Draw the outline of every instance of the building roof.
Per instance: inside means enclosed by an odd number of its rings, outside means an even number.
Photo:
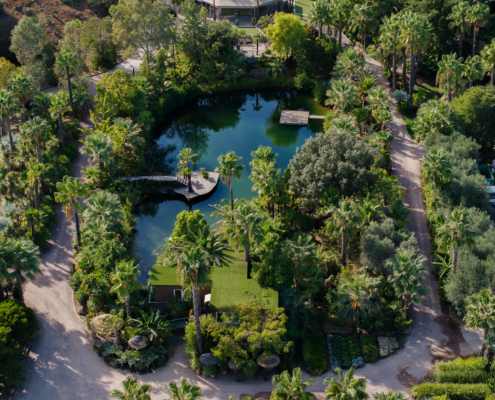
[[[223,309],[236,304],[255,299],[260,301],[267,305],[263,308],[270,309],[278,307],[278,294],[275,290],[268,288],[264,288],[253,279],[247,279],[247,264],[243,259],[244,253],[243,251],[236,253],[234,250],[230,249],[225,251],[228,260],[221,267],[215,266],[212,271],[211,276],[212,281],[211,298],[211,305],[219,309]],[[180,286],[177,277],[176,267],[154,266],[151,275],[150,281],[152,286]]]

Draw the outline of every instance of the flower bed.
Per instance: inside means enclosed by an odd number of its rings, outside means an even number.
[[[333,358],[335,357],[340,368],[350,368],[352,365],[355,369],[360,367],[365,363],[362,356],[361,345],[357,336],[350,336],[337,334],[339,335],[332,335],[330,339]]]
[[[305,362],[307,371],[314,375],[321,375],[327,368],[325,346],[325,342],[324,337],[322,333],[315,333],[306,336],[303,340],[302,351],[302,357]]]
[[[379,351],[380,356],[383,357],[387,357],[388,355],[392,354],[395,349],[398,349],[398,343],[396,338],[394,337],[378,337]]]
[[[368,335],[361,335],[360,339],[363,357],[366,362],[370,362],[372,363],[377,361],[379,357],[379,353],[376,336],[373,334]]]
[[[337,358],[334,354],[333,352],[332,339],[332,335],[327,335],[327,342],[329,353],[329,358],[330,366],[333,372],[335,372],[337,368],[341,368]]]

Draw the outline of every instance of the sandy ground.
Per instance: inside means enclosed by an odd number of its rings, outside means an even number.
[[[16,394],[16,398],[27,400],[50,400],[107,399],[111,389],[120,387],[121,382],[128,373],[110,368],[92,350],[92,340],[85,325],[74,312],[70,287],[67,282],[72,262],[71,232],[74,228],[73,221],[67,221],[60,206],[57,211],[58,222],[52,233],[51,249],[43,254],[41,267],[42,273],[26,285],[25,299],[28,306],[34,308],[40,321],[40,332],[32,347],[28,361],[26,390]],[[454,317],[443,314],[436,291],[437,285],[434,276],[427,273],[423,283],[431,289],[432,294],[413,310],[414,325],[405,343],[405,348],[393,355],[374,364],[368,364],[357,372],[368,379],[368,392],[372,394],[390,389],[408,392],[409,387],[427,374],[431,368],[433,360],[471,354],[479,350],[481,343],[481,333],[466,332]],[[428,267],[431,268],[429,237],[420,185],[420,164],[425,150],[413,141],[408,134],[400,114],[393,108],[393,121],[388,125],[395,137],[392,150],[393,170],[409,193],[404,203],[411,209],[409,229],[416,235],[422,252],[428,259]],[[214,380],[196,376],[189,368],[183,346],[173,348],[169,363],[155,373],[139,376],[142,381],[150,383],[153,387],[152,400],[160,400],[166,397],[166,384],[186,378],[196,385],[200,386],[206,399],[227,400],[230,395],[252,394],[271,391],[271,383],[264,381],[259,377],[236,383],[231,374]],[[81,176],[81,171],[87,164],[87,159],[79,154],[72,169],[73,176]],[[330,372],[317,378],[312,390],[321,393],[325,388],[323,378],[336,376]],[[381,74],[381,66],[372,59],[369,64],[380,78],[379,84],[389,86]],[[132,70],[139,66],[139,60],[130,60],[117,68]]]

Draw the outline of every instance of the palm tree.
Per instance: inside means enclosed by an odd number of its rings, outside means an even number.
[[[28,168],[27,177],[29,182],[30,182],[34,189],[35,195],[34,193],[34,197],[35,210],[39,210],[40,206],[39,191],[38,193],[39,180],[42,176],[43,171],[43,167],[41,164],[33,163],[29,163]]]
[[[385,19],[380,28],[380,48],[384,51],[385,55],[392,54],[392,91],[395,91],[397,87],[397,52],[402,49],[402,42],[401,38],[402,32],[401,14],[397,14]]]
[[[365,3],[366,4],[358,4],[354,5],[350,15],[350,28],[352,32],[357,32],[361,39],[361,44],[365,50],[365,42],[366,36],[368,32],[376,22],[377,15],[373,8],[373,6]]]
[[[273,17],[272,15],[268,15],[266,16],[262,16],[258,21],[258,22],[262,27],[263,29],[267,27],[273,22]]]
[[[41,92],[43,93],[36,94],[32,104],[33,108],[34,111],[39,115],[46,116],[48,115],[51,102],[51,98],[49,94],[45,93]]]
[[[88,155],[90,161],[98,163],[98,167],[100,171],[103,171],[107,160],[112,149],[111,146],[111,140],[109,136],[100,132],[97,132],[89,136],[88,136],[81,150],[83,153]]]
[[[422,275],[428,271],[422,266],[427,259],[422,256],[416,256],[413,250],[405,250],[399,249],[396,253],[395,257],[387,262],[386,267],[392,272],[388,279],[394,288],[396,295],[404,302],[403,311],[406,318],[411,304],[420,304],[422,298],[430,293],[430,289],[426,287],[422,287]]]
[[[60,137],[61,143],[62,148],[65,147],[65,143],[63,121],[63,117],[62,119],[64,113],[70,111],[69,100],[67,92],[61,90],[52,96],[51,101],[50,111],[52,115],[58,117],[60,133]]]
[[[146,314],[143,310],[140,309],[141,319],[133,320],[135,324],[135,335],[143,335],[147,337],[152,344],[156,339],[158,339],[161,337],[166,337],[171,336],[171,327],[170,323],[166,321],[166,316],[161,314],[159,310],[158,311],[150,310],[150,314]]]
[[[175,5],[176,17],[176,24],[174,25],[177,25],[179,13],[179,7],[183,5],[184,4],[184,0],[173,0],[171,1],[172,5]],[[214,7],[214,20],[216,20],[215,9]]]
[[[216,209],[216,211],[212,212],[211,216],[224,218],[216,223],[222,223],[225,227],[231,221],[233,220],[233,216],[239,206],[246,203],[246,199],[237,199],[234,203],[234,208],[231,207],[231,202],[227,199],[222,199],[221,204],[209,205]]]
[[[191,168],[190,164],[197,164],[197,154],[193,154],[191,148],[184,148],[178,155],[179,162],[177,166],[180,170],[188,176],[188,192],[193,192],[191,180]]]
[[[108,225],[109,229],[113,229],[117,223],[122,217],[122,209],[119,197],[118,195],[104,190],[98,190],[93,192],[86,202],[86,207],[82,215],[83,221],[88,222],[94,222],[103,225]]]
[[[434,193],[436,196],[436,189],[442,187],[450,181],[452,177],[452,166],[447,156],[443,151],[443,147],[440,150],[434,149],[427,154],[424,161],[422,165],[422,177],[427,181],[433,182],[434,186]]]
[[[177,261],[178,267],[177,271],[180,284],[185,288],[184,295],[189,298],[192,295],[197,341],[198,345],[199,355],[203,354],[203,347],[200,323],[201,303],[199,295],[199,288],[211,285],[210,276],[211,266],[204,251],[196,247],[192,247],[184,251]]]
[[[242,173],[245,169],[244,165],[239,164],[239,161],[243,158],[235,155],[235,152],[231,152],[224,155],[220,155],[218,158],[219,167],[215,168],[215,172],[219,173],[223,183],[227,182],[227,186],[230,190],[231,209],[233,209],[234,205],[233,194],[233,178],[240,180],[242,177]]]
[[[178,386],[175,382],[169,382],[167,390],[171,396],[171,400],[197,400],[202,397],[202,393],[200,387],[190,384],[186,379],[182,378]]]
[[[366,392],[366,378],[354,379],[355,370],[352,366],[346,374],[344,378],[342,370],[343,369],[337,368],[336,371],[339,377],[339,382],[334,378],[325,378],[324,383],[329,385],[325,391],[326,400],[364,400],[369,398],[369,396]]]
[[[300,281],[303,280],[305,276],[304,271],[308,266],[317,265],[319,261],[317,252],[317,248],[314,244],[311,237],[307,235],[298,235],[297,238],[290,242],[288,248],[288,254],[292,261],[293,266],[294,284],[295,293],[299,293],[299,289]],[[312,276],[312,280],[316,277]]]
[[[78,200],[78,198],[87,196],[89,192],[89,187],[85,184],[83,184],[81,178],[73,178],[66,175],[61,182],[57,182],[57,191],[54,196],[55,201],[59,203],[63,203],[63,207],[65,211],[67,220],[71,219],[73,214],[75,219],[78,249],[81,249],[81,237],[79,219],[79,213],[83,208],[81,204]]]
[[[283,371],[280,375],[275,375],[272,379],[273,390],[270,397],[270,400],[311,400],[316,398],[315,395],[306,390],[316,381],[313,379],[308,379],[304,381],[301,370],[300,368],[294,368],[292,375],[287,371]]]
[[[462,57],[463,32],[467,30],[466,17],[468,11],[470,7],[469,3],[462,1],[452,7],[452,11],[448,18],[451,22],[450,21],[449,27],[452,29],[458,28],[459,32],[459,57]]]
[[[467,79],[469,87],[472,87],[473,81],[474,81],[483,77],[485,71],[484,69],[483,60],[478,56],[473,56],[475,57],[468,56],[464,63],[464,71],[463,78]],[[487,48],[487,45],[482,51],[482,55]],[[495,57],[495,51],[494,53],[494,59]]]
[[[489,332],[495,330],[495,297],[490,289],[484,288],[480,290],[480,292],[471,296],[468,300],[464,321],[467,329],[471,330],[475,330],[480,328],[484,330],[484,338],[486,338]]]
[[[243,260],[247,262],[249,272],[251,269],[251,259],[250,254],[251,244],[255,244],[260,243],[263,237],[263,230],[262,226],[264,219],[254,207],[249,204],[243,204],[239,206],[234,214],[234,219],[229,223],[226,234],[238,244],[244,247],[245,256]]]
[[[371,110],[384,109],[386,105],[388,108],[388,103],[390,99],[388,91],[382,86],[378,86],[373,88],[369,91],[367,102],[368,100],[369,106],[368,106]]]
[[[14,117],[14,115],[20,111],[19,104],[19,99],[15,98],[12,92],[4,90],[0,90],[0,117],[1,121],[6,121],[9,138],[11,147],[11,151],[14,152],[15,150],[11,128],[11,124],[10,120]]]
[[[372,304],[370,293],[359,285],[355,284],[343,284],[338,291],[338,299],[335,304],[342,307],[339,313],[341,320],[348,322],[352,322],[359,327],[360,321],[367,319],[367,314],[373,307],[373,302]],[[331,296],[329,292],[328,300],[331,300]]]
[[[322,38],[323,32],[323,26],[327,18],[329,13],[327,1],[323,0],[316,0],[312,5],[308,17],[308,22],[313,26],[317,26],[319,30],[319,38]]]
[[[8,82],[7,86],[7,90],[12,92],[18,99],[23,107],[24,107],[29,95],[33,92],[34,88],[29,77],[23,72],[20,72],[11,77]]]
[[[348,16],[351,11],[352,7],[352,3],[348,0],[335,0],[330,3],[330,12],[338,19],[339,23],[339,35],[338,37],[339,45],[342,46],[342,24],[344,20],[347,20]]]
[[[274,205],[272,208],[272,202],[276,196],[275,189],[280,179],[280,171],[273,162],[266,162],[258,160],[252,162],[253,165],[252,172],[249,178],[253,183],[252,190],[258,192],[260,196],[266,199],[268,212],[272,211],[272,215],[274,218]]]
[[[68,87],[70,98],[70,103],[73,117],[74,115],[74,106],[72,88],[70,77],[70,68],[76,68],[78,60],[76,54],[73,53],[66,49],[60,51],[60,53],[56,55],[56,62],[61,68],[65,68],[67,77]]]
[[[24,211],[24,212],[21,217],[21,219],[26,226],[30,228],[31,232],[31,239],[34,244],[35,240],[35,227],[37,227],[41,226],[43,219],[41,212],[37,209],[31,207]]]
[[[11,270],[10,275],[10,279],[15,280],[16,284],[16,296],[18,300],[23,300],[22,284],[28,280],[26,279],[35,279],[35,273],[40,273],[39,264],[40,264],[39,251],[37,247],[30,241],[22,239],[8,239],[8,257],[7,255],[8,268]]]
[[[339,207],[330,207],[329,211],[333,214],[328,221],[327,219],[327,229],[328,233],[341,235],[341,264],[345,267],[347,258],[347,238],[354,235],[354,234],[359,228],[361,221],[357,213],[356,208],[352,201],[344,197],[340,202]]]
[[[356,83],[356,87],[358,92],[361,97],[362,101],[362,107],[365,107],[365,101],[369,94],[370,90],[374,87],[377,82],[377,78],[373,76],[365,77],[367,76],[365,76]]]
[[[363,228],[369,225],[373,222],[378,222],[383,220],[387,217],[385,213],[388,209],[388,207],[383,205],[383,204],[377,197],[372,197],[369,192],[366,197],[363,201],[359,202],[357,206],[357,211],[361,220],[362,226]]]
[[[330,112],[328,116],[329,121],[325,121],[324,125],[327,130],[332,130],[332,129],[347,133],[348,134],[354,136],[358,135],[360,132],[356,118],[352,115],[343,114],[335,118],[334,119]]]
[[[257,163],[262,161],[267,162],[271,162],[275,163],[276,158],[277,154],[273,152],[272,148],[268,146],[259,146],[257,150],[251,152],[252,160],[250,164],[253,168]]]
[[[43,164],[41,151],[42,149],[42,144],[48,140],[51,136],[50,132],[50,128],[46,120],[36,116],[31,120],[22,125],[22,132],[28,137],[34,141],[36,147],[37,161],[40,166]],[[44,179],[42,173],[40,176],[42,188],[42,195],[45,196],[46,195],[46,191]]]
[[[364,68],[365,62],[363,57],[356,49],[352,47],[347,47],[337,58],[337,60],[333,69],[333,73],[334,75],[351,79]]]
[[[117,296],[125,301],[127,317],[132,319],[132,312],[130,298],[131,291],[141,286],[137,281],[137,278],[139,274],[139,270],[133,261],[121,261],[115,266],[115,271],[112,275],[111,280],[113,285],[110,291],[117,294]]]
[[[444,54],[441,60],[438,64],[438,70],[436,80],[437,84],[443,85],[447,87],[447,99],[449,103],[452,101],[452,89],[464,85],[463,78],[465,67],[462,63],[463,59],[461,58],[457,59],[456,54],[452,54],[448,55]]]
[[[484,27],[489,21],[491,17],[490,10],[489,6],[480,3],[476,3],[469,7],[466,12],[465,20],[469,27],[473,26],[473,35],[472,58],[476,54],[476,50],[477,36],[480,28]]]
[[[150,384],[140,384],[138,380],[133,378],[132,376],[128,376],[122,383],[125,391],[121,391],[116,389],[111,390],[110,397],[119,399],[120,400],[151,400],[151,396],[152,388]]]
[[[372,115],[380,126],[381,131],[385,131],[387,122],[393,121],[393,117],[391,111],[387,109],[382,108],[384,109],[376,109],[372,111]]]
[[[445,251],[450,250],[452,255],[452,268],[455,274],[457,264],[458,247],[465,245],[469,248],[473,246],[474,244],[475,233],[470,230],[471,222],[467,216],[465,209],[461,208],[455,208],[450,215],[445,218],[445,222],[437,228],[437,234],[435,240],[438,246]]]
[[[282,72],[285,68],[284,63],[280,60],[275,58],[273,61],[269,62],[268,65],[270,68],[273,76],[275,77],[282,73]]]
[[[481,52],[481,56],[483,61],[485,71],[490,73],[491,77],[490,82],[492,86],[494,86],[495,66],[495,39],[492,39],[491,43],[486,45]]]
[[[327,100],[325,101],[325,105],[333,105],[334,110],[338,110],[344,113],[349,110],[355,105],[359,104],[357,92],[355,87],[350,79],[340,78],[342,79],[332,80],[331,89],[326,92]]]

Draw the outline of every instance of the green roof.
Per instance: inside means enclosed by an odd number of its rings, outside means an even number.
[[[261,301],[266,309],[270,309],[278,307],[278,294],[275,290],[261,287],[254,279],[247,279],[247,264],[243,259],[244,255],[243,251],[236,253],[231,249],[225,251],[228,261],[224,262],[221,267],[215,266],[212,271],[211,277],[213,282],[211,293],[211,305],[218,309],[222,309],[249,300],[256,299]],[[151,275],[151,285],[156,286],[178,286],[176,268],[172,267],[154,266]]]

